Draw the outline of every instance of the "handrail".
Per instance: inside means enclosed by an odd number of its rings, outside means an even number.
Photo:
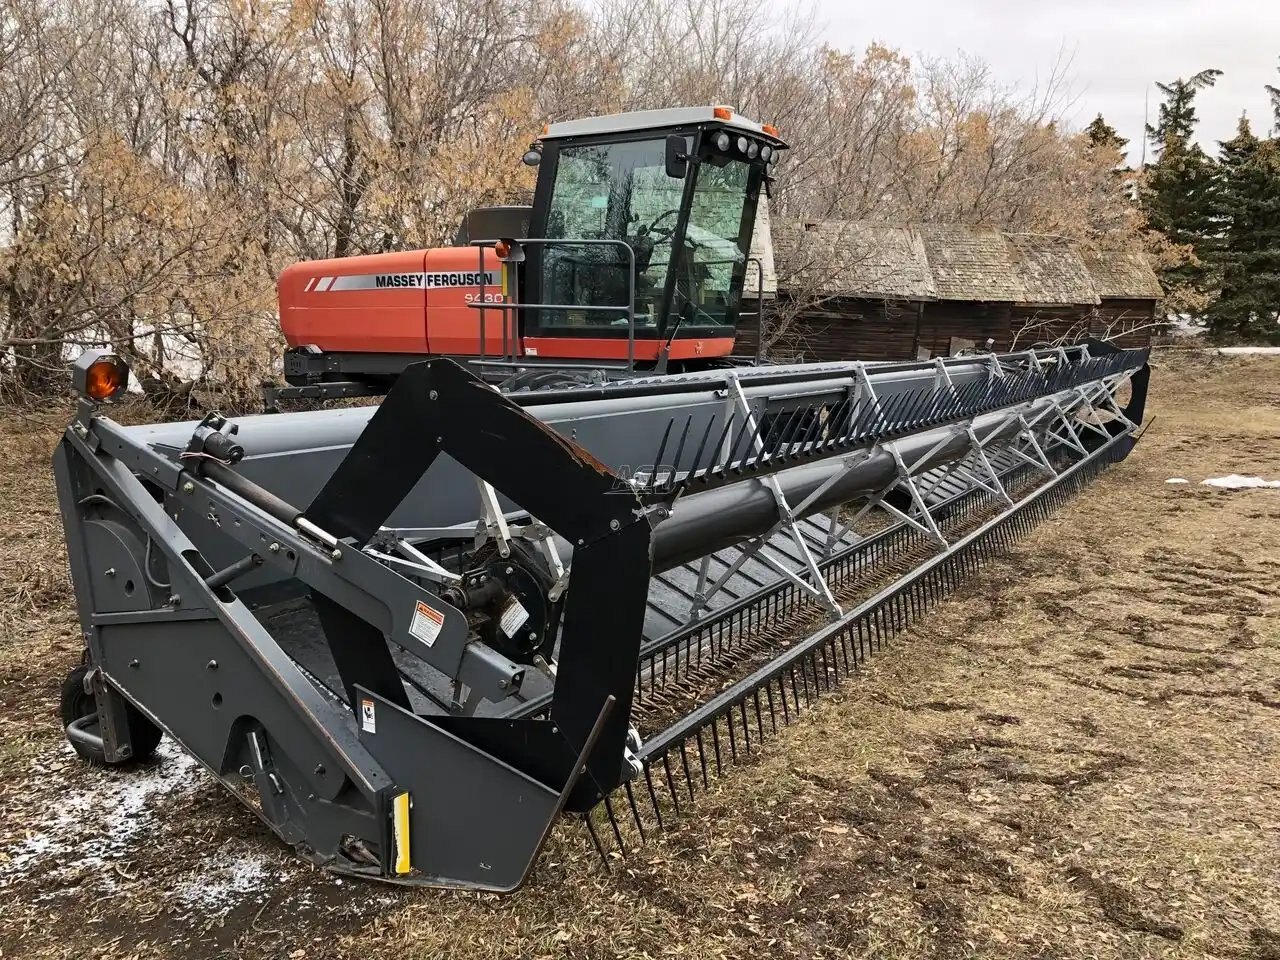
[[[599,305],[542,303],[510,303],[490,304],[485,301],[487,279],[484,261],[484,249],[494,247],[498,240],[473,241],[471,245],[479,248],[480,270],[480,301],[468,306],[480,310],[480,363],[486,362],[485,311],[490,308],[503,312],[503,359],[515,363],[518,338],[513,330],[511,337],[511,349],[508,351],[508,330],[512,314],[523,309],[576,310],[587,312],[605,312],[626,309],[628,325],[628,341],[627,372],[635,372],[635,274],[636,258],[634,249],[627,241],[611,239],[513,238],[514,242],[523,245],[542,245],[620,247],[627,253],[628,300],[626,304]]]
[[[747,263],[755,263],[757,270],[757,304],[755,314],[757,321],[757,343],[754,362],[756,366],[760,366],[763,358],[763,316],[764,276],[763,263],[761,257],[749,257]]]

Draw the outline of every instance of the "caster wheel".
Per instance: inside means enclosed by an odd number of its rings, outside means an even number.
[[[127,721],[133,754],[128,760],[109,764],[102,751],[80,741],[69,739],[75,752],[85,761],[93,766],[122,765],[146,761],[154,755],[163,732],[153,724],[130,704],[126,703]],[[64,729],[77,720],[96,714],[96,702],[94,696],[85,690],[85,678],[89,671],[88,665],[80,665],[70,672],[61,687],[60,706],[60,716]]]

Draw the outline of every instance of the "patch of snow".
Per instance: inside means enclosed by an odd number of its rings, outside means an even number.
[[[204,780],[199,764],[170,739],[163,740],[154,763],[126,770],[86,769],[65,742],[59,752],[36,759],[30,766],[31,811],[39,811],[25,827],[25,834],[0,844],[0,892],[22,881],[43,880],[39,902],[75,895],[88,882],[97,897],[122,891],[117,869],[135,859],[172,825],[172,811],[193,795]],[[217,850],[194,859],[164,894],[177,909],[219,919],[239,904],[260,903],[289,876],[289,866],[271,857],[279,851],[234,837]],[[67,770],[84,771],[81,777],[69,778]]]
[[[1189,482],[1187,479],[1179,477],[1172,477],[1174,478],[1169,478],[1164,482],[1167,484],[1188,484]]]
[[[1265,480],[1256,476],[1248,476],[1236,474],[1232,474],[1224,477],[1211,478],[1201,481],[1202,485],[1206,485],[1222,489],[1243,489],[1280,488],[1280,480]]]
[[[155,824],[153,808],[159,795],[189,793],[197,784],[198,763],[168,739],[158,748],[156,763],[130,770],[95,770],[84,783],[61,792],[44,804],[45,815],[28,825],[25,837],[0,850],[0,889],[27,875],[55,870],[76,872],[101,868],[126,857],[135,840]],[[61,779],[57,766],[46,759],[33,762],[31,771],[35,780]],[[69,744],[63,744],[61,752],[72,763],[79,763]]]
[[[258,850],[245,850],[231,853],[225,848],[217,853],[203,858],[191,877],[180,882],[171,895],[184,906],[198,910],[206,917],[222,916],[234,907],[250,900],[261,902],[280,877],[279,870],[263,852]]]
[[[1225,356],[1258,355],[1280,356],[1280,347],[1268,347],[1242,346],[1240,347],[1223,347],[1218,349],[1218,354]]]

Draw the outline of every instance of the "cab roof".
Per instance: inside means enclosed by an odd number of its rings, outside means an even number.
[[[711,125],[749,133],[779,147],[787,146],[778,137],[765,132],[760,124],[732,110],[728,120],[716,116],[716,111],[724,108],[709,105],[705,106],[670,108],[629,112],[557,122],[550,125],[539,139],[550,140],[587,136],[594,136],[701,125]]]

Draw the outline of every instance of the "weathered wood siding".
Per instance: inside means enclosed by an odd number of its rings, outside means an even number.
[[[964,301],[941,301],[924,304],[919,341],[920,348],[929,350],[932,356],[948,356],[952,337],[973,340],[980,348],[989,337],[995,341],[995,349],[1005,349],[1009,339],[1012,305],[1008,303]],[[915,356],[914,351],[901,357]]]
[[[947,356],[953,337],[971,340],[980,347],[990,338],[997,350],[1021,349],[1067,336],[1072,340],[1118,332],[1123,327],[1144,327],[1115,340],[1122,347],[1148,346],[1154,329],[1148,326],[1155,314],[1155,300],[1104,300],[1100,306],[1084,305],[1053,306],[974,301],[890,301],[856,298],[832,298],[800,312],[774,351],[775,356],[804,360],[869,359],[913,359],[921,348],[934,356]],[[746,317],[740,327],[735,354],[754,354],[759,326],[753,317]],[[780,305],[766,300],[765,312],[790,308],[784,293]],[[753,300],[746,305],[743,313],[756,310]]]
[[[788,326],[773,351],[775,356],[806,360],[851,359],[899,359],[913,356],[919,304],[901,301],[889,301],[852,298],[829,299],[800,313]],[[749,318],[740,328],[735,353],[747,354],[755,351],[757,325]],[[775,309],[789,310],[786,301],[777,306],[766,302],[766,312]]]

